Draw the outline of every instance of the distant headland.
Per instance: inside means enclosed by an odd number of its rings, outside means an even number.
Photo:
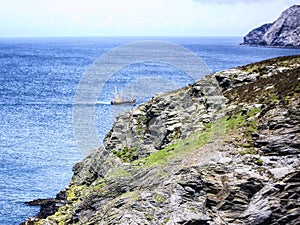
[[[253,30],[247,34],[244,38],[242,45],[258,46],[275,47],[281,47],[300,48],[300,5],[295,5],[282,12],[281,16],[274,22],[265,24]]]

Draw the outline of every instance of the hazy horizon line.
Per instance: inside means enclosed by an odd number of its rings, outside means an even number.
[[[20,35],[12,36],[14,35],[9,35],[7,36],[0,36],[0,38],[84,38],[82,37],[91,38],[96,38],[107,37],[107,38],[111,37],[115,38],[120,37],[120,38],[124,37],[133,38],[154,37],[164,38],[165,37],[232,37],[241,38],[245,36],[246,35],[52,35],[39,35],[41,36],[35,35],[31,35],[33,36],[27,35]]]

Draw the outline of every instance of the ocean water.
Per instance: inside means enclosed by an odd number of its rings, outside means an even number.
[[[118,46],[135,41],[148,40],[158,40],[167,41],[178,44],[188,49],[197,55],[205,62],[212,72],[218,71],[278,56],[300,54],[300,49],[261,48],[257,47],[238,46],[242,39],[238,37],[165,37],[161,38],[107,37],[91,38],[0,38],[0,181],[0,225],[7,225],[18,224],[37,213],[40,208],[26,206],[23,202],[41,198],[48,198],[54,196],[67,185],[72,175],[72,166],[84,156],[75,138],[72,115],[74,99],[78,85],[84,73],[96,59]],[[113,94],[113,87],[116,86],[121,89],[132,79],[142,74],[153,75],[160,75],[170,81],[170,75],[174,78],[173,82],[179,87],[192,82],[183,72],[172,66],[152,62],[138,63],[123,69],[114,75],[99,95],[99,101],[95,108],[95,121],[100,141],[110,127],[118,111],[109,104]],[[145,99],[139,99],[138,103],[147,100],[147,96]]]

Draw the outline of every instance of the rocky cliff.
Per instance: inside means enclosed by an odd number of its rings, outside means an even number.
[[[69,185],[53,199],[36,200],[28,204],[41,205],[41,212],[36,217],[30,218],[22,224],[128,224],[165,224],[169,225],[182,224],[190,225],[203,224],[300,224],[300,140],[300,97],[300,55],[273,59],[212,74],[185,88],[154,97],[151,101],[118,116],[111,130],[106,136],[104,147],[95,150],[84,160],[73,167],[74,175]]]
[[[243,44],[250,45],[258,45],[280,47],[300,47],[300,5],[295,5],[284,11],[278,19],[273,23],[266,24],[253,30],[248,34],[244,38]]]

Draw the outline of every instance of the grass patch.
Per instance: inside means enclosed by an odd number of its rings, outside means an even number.
[[[133,162],[133,165],[139,165],[147,167],[164,164],[176,159],[216,139],[224,137],[225,135],[230,137],[235,136],[237,137],[235,141],[236,144],[244,148],[243,152],[240,152],[240,154],[255,154],[256,152],[253,147],[252,131],[253,132],[257,131],[258,120],[255,116],[261,111],[260,107],[254,107],[243,113],[241,109],[235,112],[229,117],[227,116],[217,120],[210,123],[205,124],[205,129],[197,132],[184,139],[178,140],[167,147],[152,154],[142,159],[137,160]]]
[[[92,187],[93,191],[96,191],[103,190],[106,185],[107,185],[106,180],[105,178],[101,178],[99,179],[95,182],[93,183]]]
[[[180,140],[173,144],[165,148],[154,153],[143,159],[137,161],[136,164],[142,164],[147,167],[160,164],[166,163],[170,158],[174,159],[174,158],[185,154],[191,150],[201,146],[208,142],[208,138],[206,132],[197,132],[186,139]]]
[[[149,167],[157,165],[166,163],[171,160],[173,160],[178,157],[185,155],[189,152],[206,144],[215,138],[225,134],[225,125],[226,117],[218,120],[211,123],[207,126],[205,130],[199,131],[195,133],[184,139],[181,139],[172,144],[167,147],[152,154],[143,159],[137,160],[132,163],[135,165],[142,165],[146,167]]]
[[[127,199],[138,200],[140,198],[140,194],[136,191],[130,191],[125,193],[124,193],[119,197],[122,199]]]
[[[112,178],[123,177],[131,177],[132,175],[131,173],[124,169],[120,168],[116,168],[112,170],[111,173],[108,174],[108,177]]]
[[[230,141],[243,148],[243,150],[238,152],[238,153],[242,155],[249,154],[256,154],[256,150],[254,148],[254,143],[252,135],[252,133],[257,131],[258,127],[258,122],[259,122],[256,116],[261,111],[261,107],[255,108],[257,107],[252,107],[254,108],[249,109],[246,113],[241,110],[238,110],[235,112],[229,117],[227,117],[226,130],[227,136],[231,138],[233,137],[235,138]]]
[[[237,130],[239,128],[247,128],[248,131],[251,132],[257,131],[257,120],[253,117],[256,115],[261,111],[261,108],[259,106],[258,108],[254,107],[250,109],[245,113],[241,112],[243,111],[238,111],[234,113],[227,119],[226,128],[227,131],[233,130]],[[252,120],[248,119],[251,118],[252,118]]]
[[[256,150],[253,148],[249,146],[249,147],[239,152],[240,155],[252,154],[250,155],[255,154],[256,154]]]
[[[134,147],[129,147],[125,146],[123,149],[113,153],[118,157],[124,162],[130,162],[132,161],[137,157],[136,154],[137,147],[136,146]]]

